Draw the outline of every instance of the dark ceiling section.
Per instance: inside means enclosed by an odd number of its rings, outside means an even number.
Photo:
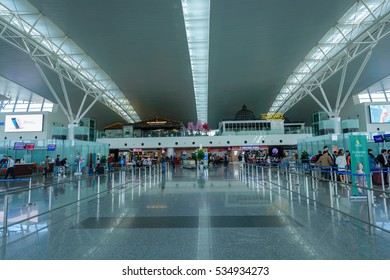
[[[181,121],[185,124],[190,121],[196,122],[195,99],[182,9],[180,0],[115,0],[111,1],[95,0],[31,0],[30,2],[61,29],[93,59],[113,80],[129,100],[142,120],[158,117]],[[217,128],[218,122],[224,119],[231,119],[244,104],[260,118],[261,113],[266,113],[289,76],[320,39],[356,1],[350,0],[297,0],[293,1],[279,0],[268,1],[250,0],[211,0],[210,28],[208,121],[211,128]],[[4,41],[0,41],[0,75],[21,85],[54,102],[54,98],[43,81],[30,58]],[[378,44],[361,78],[354,89],[353,95],[389,74],[390,56],[388,38]],[[321,109],[312,99],[307,97],[285,114],[291,120],[306,120],[309,125],[311,113]],[[96,104],[88,116],[96,118],[99,128],[123,120],[120,116],[101,104]],[[323,85],[325,90],[330,96],[329,100],[334,104],[340,79],[340,72]],[[67,82],[67,89],[72,101],[72,109],[76,113],[84,92]],[[348,67],[346,86],[350,84],[358,68],[361,57]],[[60,90],[58,76],[51,70],[44,68],[55,89]],[[93,99],[88,99],[87,106]]]
[[[0,76],[4,77],[18,84],[23,86],[32,91],[54,102],[54,98],[44,83],[40,75],[37,70],[33,61],[26,55],[21,51],[13,47],[9,44],[2,40],[0,40]]]
[[[213,127],[222,118],[232,118],[244,103],[259,117],[263,113],[267,113],[274,99],[290,75],[307,54],[324,35],[350,7],[356,1],[307,1],[303,0],[293,1],[276,0],[272,1],[250,1],[219,0],[211,2],[210,58],[209,93],[209,122]]]
[[[129,100],[138,113],[141,119],[153,118],[157,116],[184,121],[196,121],[196,111],[188,49],[180,0],[168,1],[108,1],[85,0],[49,1],[34,0],[30,2],[47,16],[86,52],[114,81]]]

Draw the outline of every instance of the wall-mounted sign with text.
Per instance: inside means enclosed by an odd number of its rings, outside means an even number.
[[[263,113],[265,114],[261,114],[261,119],[264,120],[284,120],[284,116],[283,114],[275,113]]]

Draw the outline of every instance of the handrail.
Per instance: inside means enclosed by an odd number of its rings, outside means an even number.
[[[0,197],[5,195],[16,194],[20,192],[26,192],[24,191],[39,189],[43,187],[47,187],[61,185],[65,183],[70,183],[79,181],[81,179],[89,179],[94,178],[90,175],[81,175],[83,176],[71,177],[70,180],[67,179],[60,182],[56,182],[52,181],[51,183],[32,187],[30,189],[27,185],[25,188],[21,187],[15,190],[7,190],[3,192],[0,192]],[[24,181],[28,181],[32,179],[33,178],[20,178],[16,179],[7,179],[5,180],[11,182]],[[110,173],[113,174],[119,173],[122,171],[119,171],[121,170]],[[100,175],[93,175],[94,177],[98,176],[102,176]],[[1,180],[0,178],[0,182],[2,182]]]
[[[87,176],[81,176],[75,179],[54,183],[56,184],[50,184],[31,187],[31,178],[23,180],[25,181],[29,180],[30,182],[29,187],[21,189],[5,192],[0,194],[0,197],[4,197],[3,211],[4,210],[3,224],[0,228],[0,235],[2,232],[3,238],[6,238],[8,232],[8,228],[15,225],[46,214],[90,198],[98,196],[103,193],[105,193],[115,189],[122,188],[130,182],[138,181],[134,179],[134,173],[131,171],[131,177],[127,181],[125,175],[126,170],[121,170],[110,174],[112,175],[111,181],[106,181],[106,187],[101,191],[100,184],[100,178],[105,175]],[[8,220],[9,200],[9,196],[24,192],[29,192],[28,203],[23,206],[30,207],[35,206],[30,203],[32,190],[41,189],[43,188],[49,188],[49,205],[47,211],[42,211],[35,215],[33,215],[10,224]],[[51,203],[53,188],[58,185],[69,184],[76,182],[87,181],[92,178],[97,180],[97,187],[94,193],[81,197],[80,193],[81,189],[81,184],[78,185],[78,192],[77,199],[69,200],[53,209],[52,207]],[[154,176],[160,179],[161,173],[161,169],[159,165],[155,165],[148,169],[150,170],[148,176]],[[143,174],[139,173],[139,183],[135,184],[132,188],[139,186]],[[119,182],[115,185],[115,174],[119,174]],[[144,176],[147,176],[146,171]]]

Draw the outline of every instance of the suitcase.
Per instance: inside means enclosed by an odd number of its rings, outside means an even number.
[[[378,185],[382,186],[382,181],[381,172],[374,172],[372,175],[372,181],[374,185]],[[388,174],[383,174],[386,175]]]

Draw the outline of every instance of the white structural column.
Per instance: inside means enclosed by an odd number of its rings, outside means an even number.
[[[56,101],[63,112],[67,118],[69,123],[73,123],[73,117],[64,106],[59,97],[59,96],[52,86],[50,82],[46,76],[40,65],[39,65],[36,60],[35,63],[36,67],[42,78],[48,87],[50,91],[53,95]]]
[[[66,116],[69,122],[68,129],[68,140],[74,140],[74,129],[78,126],[81,119],[89,112],[99,99],[102,96],[103,92],[92,101],[87,108],[84,109],[85,102],[88,95],[85,94],[82,102],[79,108],[78,107],[78,112],[76,116],[73,112],[67,92],[65,84],[59,68],[60,67],[56,68],[59,78],[61,85],[62,92],[62,96],[64,97],[67,107],[66,109],[64,105],[60,98],[58,93],[55,91],[47,77],[41,67],[37,61],[35,61],[36,66],[43,79],[48,87],[55,98],[59,106],[63,112]]]

